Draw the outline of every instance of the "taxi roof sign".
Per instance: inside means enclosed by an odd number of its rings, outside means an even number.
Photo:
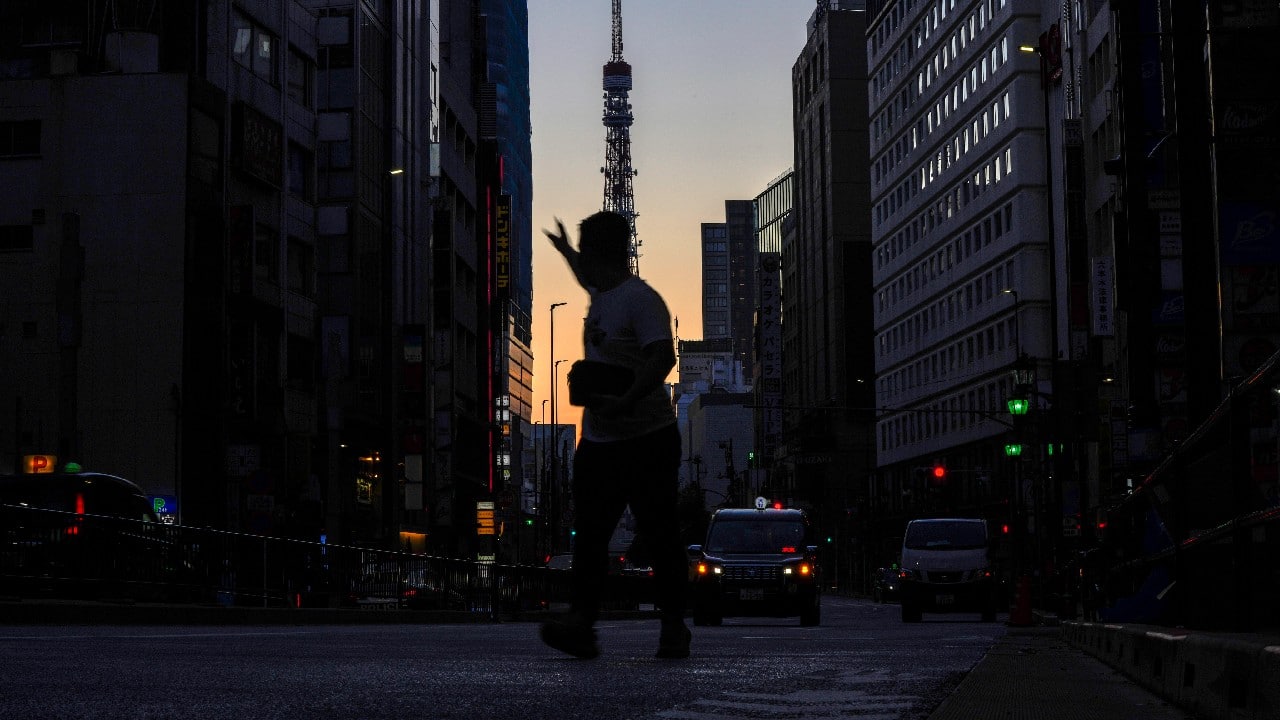
[[[37,474],[52,473],[56,471],[57,459],[56,455],[36,454],[31,455],[25,455],[23,458],[23,474]]]

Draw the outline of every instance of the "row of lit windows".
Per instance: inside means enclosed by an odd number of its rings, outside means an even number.
[[[916,0],[901,0],[893,5],[891,10],[886,14],[886,18],[872,35],[872,52],[877,53],[879,49],[899,27],[906,16],[908,10],[914,7]]]
[[[986,302],[990,302],[1013,283],[1013,261],[1006,261],[953,291],[948,293],[933,303],[912,314],[878,335],[878,353],[882,358],[897,354],[900,349],[925,341],[928,333],[969,313]]]
[[[980,118],[975,117],[971,124],[967,123],[947,144],[943,146],[927,164],[919,168],[919,178],[907,178],[881,202],[885,218],[889,217],[910,199],[941,178],[944,172],[978,147],[981,140],[987,137],[999,127],[1000,123],[1011,115],[1010,97],[1006,92],[1003,97],[984,109]],[[998,167],[995,172],[997,181],[1001,172]],[[1008,172],[1011,168],[1006,167],[1003,172]]]
[[[276,35],[237,9],[233,14],[232,41],[232,57],[237,63],[250,70],[256,75],[274,86],[279,85],[279,61],[281,41]],[[292,100],[307,108],[313,107],[313,94],[315,63],[297,48],[290,45],[286,58],[285,78],[287,95]]]
[[[993,18],[996,7],[1003,7],[1007,0],[986,0],[969,17],[967,22],[962,22],[948,40],[941,43],[938,51],[930,62],[926,62],[918,73],[916,86],[906,85],[893,100],[886,104],[886,109],[872,120],[873,138],[877,140],[884,134],[891,133],[899,117],[914,117],[920,114],[909,112],[910,108],[923,94],[967,45],[971,41],[976,41],[979,33],[985,29],[989,19]],[[888,64],[872,76],[873,99],[878,99],[881,92],[889,87],[889,81],[907,66],[914,53],[911,47],[920,48],[931,34],[929,21],[926,17],[917,27],[912,37],[905,38],[903,46],[909,48],[904,52],[894,52]],[[935,6],[933,30],[937,27],[937,9]]]
[[[909,134],[905,133],[895,142],[887,147],[885,152],[872,165],[874,185],[878,186],[882,180],[888,178],[891,170],[908,157],[913,150],[924,144],[937,128],[973,96],[977,98],[977,89],[995,75],[995,70],[1008,61],[1008,41],[1006,36],[994,45],[970,71],[967,76],[961,76],[959,82],[947,93],[940,97],[935,106],[919,117]],[[987,116],[988,110],[984,109],[982,122],[984,126],[983,137],[989,131],[986,127],[991,121]],[[1004,99],[1003,118],[1009,117],[1009,101],[1006,93]],[[978,135],[977,119],[974,119],[973,142],[977,143]],[[996,109],[996,125],[1000,119],[1000,109]],[[966,146],[970,141],[966,131],[964,139]],[[962,136],[958,133],[952,141],[958,142]]]
[[[965,207],[1013,172],[1012,150],[1007,146],[1002,152],[994,156],[987,162],[975,169],[972,176],[968,176],[950,189],[935,196],[937,200],[916,218],[921,223],[920,235],[926,234],[934,228],[952,217]],[[876,205],[873,214],[873,227],[877,227],[888,220],[889,214],[887,201]]]
[[[922,260],[915,271],[922,274],[924,266],[950,269],[953,263],[961,263],[973,253],[990,244],[1006,231],[1012,232],[1012,203],[1006,203],[1003,207],[976,222],[958,234],[952,243],[939,250],[929,260]],[[920,238],[919,225],[917,221],[909,225],[886,242],[880,243],[876,249],[876,268],[881,268],[908,250]],[[896,286],[891,285],[888,292],[892,293],[906,281],[901,278]],[[899,293],[890,298],[890,304],[907,295]],[[881,297],[881,306],[883,311],[885,298]]]
[[[980,116],[975,116],[971,123],[966,123],[946,144],[941,147],[929,161],[918,169],[918,178],[912,175],[904,179],[876,205],[877,217],[886,219],[934,182],[940,179],[945,171],[979,146],[981,140],[987,137],[998,128],[1001,122],[1008,119],[1011,114],[1010,95],[1006,92],[1003,96],[984,108]]]
[[[886,405],[893,406],[903,401],[903,396],[912,391],[938,384],[957,373],[973,374],[973,365],[985,357],[1006,354],[1011,350],[1015,350],[1017,341],[1016,319],[1012,315],[977,329],[971,334],[931,353],[919,357],[912,362],[877,379],[878,392]]]
[[[1008,61],[1008,37],[1002,37],[999,42],[994,44],[970,70],[967,75],[962,75],[957,83],[935,103],[934,107],[919,116],[909,133],[904,133],[894,142],[886,146],[883,153],[872,163],[872,177],[875,187],[890,176],[890,171],[909,157],[911,152],[927,141],[933,131],[937,128],[972,97],[978,96],[978,88],[995,76],[995,71]],[[876,139],[881,135],[877,130]],[[885,113],[880,116],[883,122]],[[1005,116],[1009,113],[1006,107]]]
[[[984,384],[960,394],[927,405],[914,412],[901,415],[880,423],[878,427],[878,443],[881,451],[888,451],[906,445],[930,439],[954,431],[959,431],[983,424],[990,418],[999,413],[1001,404],[1012,392],[1012,379],[1004,378]]]

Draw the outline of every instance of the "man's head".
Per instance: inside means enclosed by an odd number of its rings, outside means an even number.
[[[579,226],[579,250],[581,267],[593,286],[604,289],[617,283],[617,273],[629,274],[629,251],[631,236],[630,222],[623,216],[614,212],[600,211],[584,219]]]

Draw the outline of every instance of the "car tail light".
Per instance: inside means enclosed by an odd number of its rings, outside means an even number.
[[[75,498],[74,508],[77,516],[83,516],[85,513],[85,501],[83,492],[77,492]],[[67,528],[67,534],[72,535],[78,535],[80,529],[80,525],[83,521],[83,517],[77,517],[72,525]]]

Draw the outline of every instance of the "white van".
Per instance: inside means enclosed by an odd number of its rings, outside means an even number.
[[[901,558],[901,612],[903,622],[920,622],[922,611],[937,612],[980,612],[984,622],[993,622],[996,617],[996,584],[989,553],[990,546],[986,520],[970,518],[935,518],[909,521],[905,530]]]

